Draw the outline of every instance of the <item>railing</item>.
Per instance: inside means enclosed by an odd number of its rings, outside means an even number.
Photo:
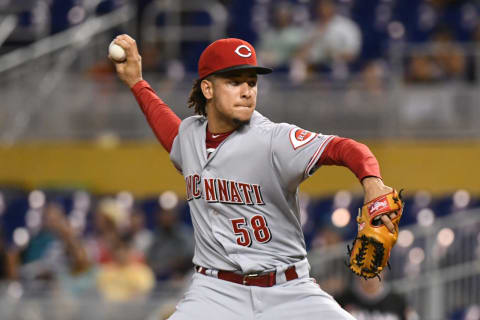
[[[455,213],[443,218],[439,218],[432,225],[424,227],[417,225],[402,229],[402,233],[393,251],[390,262],[393,269],[388,273],[386,281],[394,291],[401,293],[405,296],[409,306],[416,310],[420,319],[433,320],[448,319],[453,312],[478,303],[480,299],[480,209],[470,211]],[[333,294],[338,294],[349,282],[352,276],[344,264],[347,258],[346,253],[346,246],[351,243],[342,243],[333,247],[329,247],[323,250],[311,251],[309,255],[313,275],[317,277],[321,286]]]
[[[112,28],[126,23],[132,20],[135,12],[131,6],[124,6],[116,11],[101,17],[92,18],[79,25],[61,33],[45,38],[25,47],[0,56],[0,71],[2,87],[2,97],[0,115],[0,136],[6,143],[12,143],[23,136],[32,125],[34,116],[42,112],[41,108],[49,104],[48,101],[55,91],[62,89],[62,83],[66,83],[69,71],[75,68],[74,64],[79,62],[84,65],[89,64],[98,59],[98,50],[91,51],[91,46],[95,46],[98,41],[107,42],[104,37],[112,38],[111,32]],[[68,99],[56,102],[62,104],[68,103]]]
[[[1,312],[0,316],[1,320],[14,320],[18,319],[29,320],[89,320],[93,319],[104,320],[157,320],[166,319],[175,310],[175,306],[182,296],[184,288],[188,283],[172,285],[167,284],[150,296],[120,303],[107,302],[96,292],[87,295],[77,296],[60,288],[47,288],[36,282],[37,290],[32,292],[32,288],[24,287],[17,283],[0,284],[0,308]]]
[[[12,48],[12,46],[4,43],[8,39],[14,42],[21,42],[28,43],[42,38],[48,35],[51,30],[50,19],[50,11],[49,2],[44,0],[36,0],[10,1],[0,1],[0,52],[5,52]],[[31,16],[29,23],[21,23],[21,14],[28,12]]]
[[[10,14],[11,15],[1,16],[0,14],[0,48],[3,44],[18,25],[18,18],[16,15]]]
[[[480,138],[480,109],[478,104],[480,100],[478,88],[463,84],[453,85],[449,83],[432,85],[427,87],[412,86],[386,89],[381,95],[372,95],[361,88],[331,88],[326,85],[310,84],[299,87],[291,87],[278,76],[274,81],[264,76],[259,83],[258,110],[275,121],[293,123],[304,128],[324,133],[359,138]],[[60,68],[61,64],[56,66],[46,74],[34,74],[30,79],[30,72],[24,70],[12,75],[0,87],[1,104],[0,113],[0,137],[5,141],[40,139],[95,139],[107,133],[121,138],[132,139],[153,138],[150,130],[130,91],[111,74],[101,74],[74,72],[60,75],[53,70]],[[192,77],[180,82],[171,81],[160,75],[144,73],[144,77],[182,119],[194,113],[186,107]],[[22,119],[28,116],[36,121],[27,122]]]

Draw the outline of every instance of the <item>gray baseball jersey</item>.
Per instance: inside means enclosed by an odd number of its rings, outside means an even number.
[[[182,121],[178,134],[174,141],[170,155],[172,161],[183,174],[185,179],[192,220],[195,231],[195,252],[193,261],[195,265],[213,269],[239,271],[246,273],[269,270],[281,265],[293,264],[305,258],[306,252],[303,234],[301,228],[297,192],[299,184],[315,171],[317,162],[326,146],[333,137],[310,132],[289,124],[273,122],[255,111],[249,124],[235,131],[222,142],[208,157],[205,144],[207,119],[201,116],[193,116]]]

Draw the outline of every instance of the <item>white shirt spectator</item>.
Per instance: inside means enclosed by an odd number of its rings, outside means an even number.
[[[312,25],[309,32],[311,41],[313,42],[309,53],[309,62],[314,64],[325,63],[329,63],[333,61],[344,60],[349,61],[357,56],[361,48],[362,41],[361,38],[361,32],[357,24],[348,18],[336,14],[325,26],[319,28],[318,25]]]
[[[290,61],[299,47],[305,40],[305,33],[303,29],[299,27],[289,27],[278,30],[272,28],[262,34],[259,44],[259,56],[263,63],[272,67],[276,67],[284,65],[288,65]]]

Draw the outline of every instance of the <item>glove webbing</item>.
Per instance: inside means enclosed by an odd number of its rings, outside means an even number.
[[[382,244],[378,241],[371,237],[363,236],[355,238],[351,248],[347,245],[348,256],[349,258],[356,241],[361,241],[359,251],[355,258],[357,266],[363,266],[363,261],[367,252],[369,245],[372,245],[374,249],[373,256],[373,260],[369,268],[364,266],[361,270],[361,273],[352,270],[354,273],[365,278],[365,279],[372,278],[376,276],[381,280],[381,279],[378,273],[378,267],[381,266],[384,255],[385,250]],[[366,274],[375,274],[372,276],[367,278]],[[347,265],[349,267],[352,265],[348,262]],[[390,268],[389,262],[388,267]]]

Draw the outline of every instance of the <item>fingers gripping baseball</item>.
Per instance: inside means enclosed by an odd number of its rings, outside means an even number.
[[[395,226],[392,221],[396,216],[396,212],[392,212],[387,215],[388,214],[381,215],[380,218],[382,222],[387,228],[391,233],[395,233],[396,229]]]
[[[142,80],[142,70],[141,57],[138,51],[137,45],[135,40],[126,34],[123,34],[118,36],[114,39],[114,43],[118,45],[124,49],[126,54],[126,60],[123,62],[118,62],[114,60],[109,56],[110,60],[114,63],[118,75],[121,80],[126,83],[129,87],[133,87],[138,81]]]
[[[367,177],[362,182],[365,192],[365,204],[377,198],[382,195],[387,194],[393,191],[393,188],[386,186],[380,178],[374,177]],[[391,233],[395,233],[395,227],[392,221],[395,217],[395,212],[390,212],[377,217],[376,222],[383,223]]]

